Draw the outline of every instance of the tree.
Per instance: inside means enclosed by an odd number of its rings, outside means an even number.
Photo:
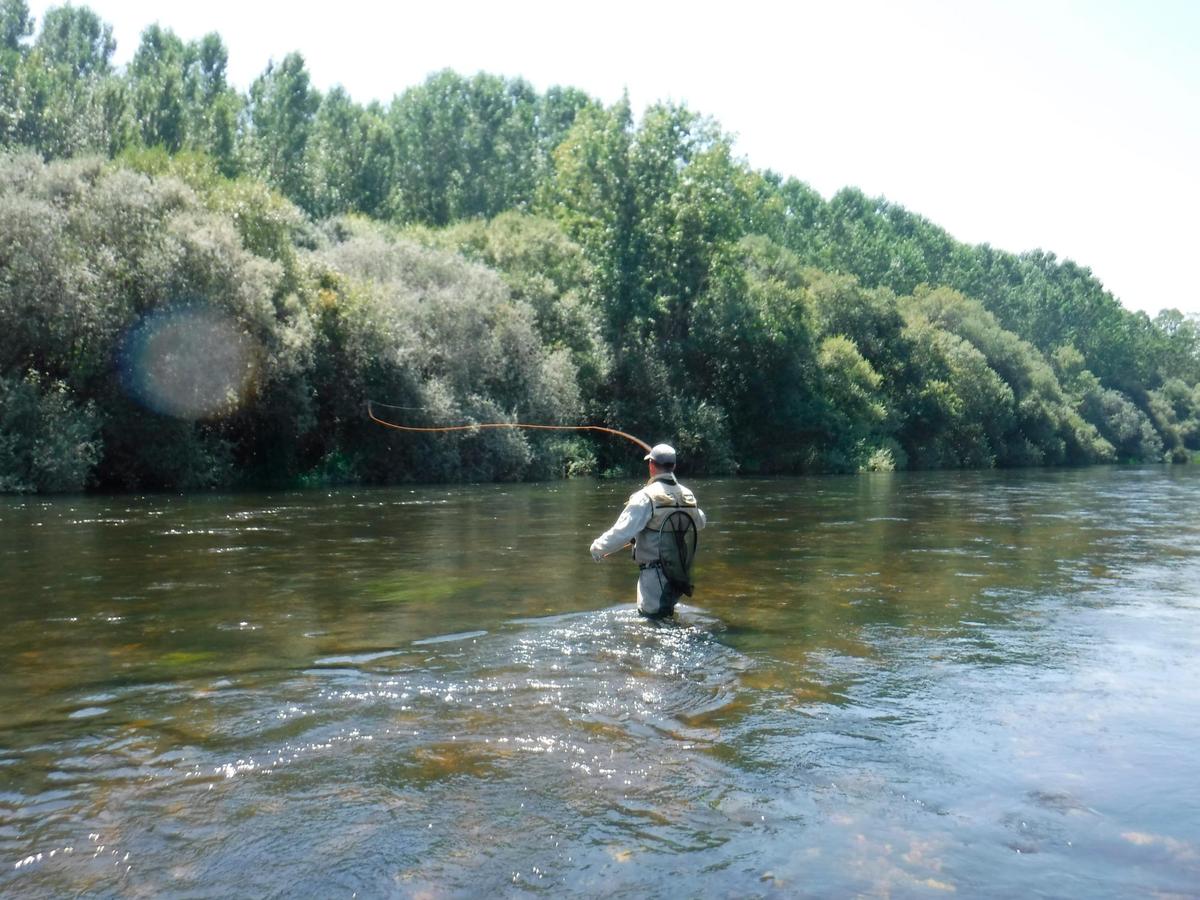
[[[209,34],[197,42],[184,43],[172,32],[154,24],[143,32],[141,43],[127,71],[132,108],[142,144],[149,147],[160,146],[173,154],[185,149],[201,151],[212,156],[223,173],[232,175],[236,169],[234,154],[237,113],[240,101],[224,79],[228,53],[217,34]]]
[[[190,46],[187,80],[189,101],[189,133],[192,146],[208,154],[216,161],[221,172],[230,177],[238,172],[236,152],[237,122],[243,99],[228,85],[226,76],[228,53],[220,37],[215,33],[209,33]]]
[[[378,107],[365,109],[355,104],[342,88],[336,87],[323,98],[315,118],[311,136],[306,149],[307,167],[312,176],[309,212],[322,218],[353,211],[378,216],[386,210],[394,161],[390,137]]]
[[[308,164],[307,150],[320,100],[319,94],[310,87],[310,80],[303,57],[297,53],[290,53],[276,66],[273,62],[251,86],[245,114],[246,124],[243,152],[249,169],[290,200],[305,208],[310,208],[312,179]]]
[[[747,471],[770,472],[818,469],[828,409],[822,390],[814,346],[811,301],[807,295],[808,276],[794,255],[763,237],[750,235],[721,256],[703,293],[696,299],[684,373],[675,383],[703,398],[728,421],[730,451]],[[649,389],[652,396],[660,382],[652,382]]]
[[[748,233],[765,235],[778,244],[790,250],[804,264],[825,269],[832,269],[823,229],[825,202],[818,193],[806,184],[793,178],[783,179],[775,173],[769,171],[761,173],[750,173],[751,180],[746,190],[750,200],[746,229]]]
[[[655,105],[647,110],[637,131],[631,152],[630,171],[637,217],[633,235],[633,254],[636,270],[637,307],[646,314],[654,336],[667,345],[681,346],[687,342],[692,305],[705,288],[715,256],[742,236],[745,213],[740,181],[741,171],[732,158],[729,140],[719,132],[715,124],[679,106]]]
[[[99,419],[94,402],[79,403],[63,382],[46,383],[46,378],[32,370],[22,378],[0,375],[0,492],[28,492],[81,491],[87,486],[101,449],[98,431]]]
[[[110,29],[88,8],[66,6],[49,9],[31,50],[13,58],[11,49],[3,53],[10,61],[3,66],[13,79],[0,88],[0,95],[7,97],[10,137],[22,145],[32,147],[48,157],[65,157],[88,151],[112,155],[124,147],[131,138],[132,124],[125,85],[112,71],[111,58],[115,48]],[[10,12],[8,31],[15,36],[23,30],[19,7]]]
[[[0,146],[23,142],[23,121],[27,114],[25,91],[28,75],[24,68],[29,49],[25,41],[33,33],[34,23],[25,0],[0,0]]]
[[[185,69],[188,64],[188,52],[183,43],[174,33],[155,24],[146,29],[128,70],[134,113],[143,142],[148,146],[160,145],[173,154],[188,144],[187,121],[187,89],[185,85]]]
[[[538,185],[552,178],[554,151],[564,139],[580,113],[585,109],[597,110],[601,105],[584,92],[575,88],[552,86],[540,99],[537,112],[538,155]]]
[[[565,352],[547,347],[538,336],[531,307],[511,297],[502,279],[494,272],[454,254],[418,246],[370,223],[354,219],[338,222],[318,259],[330,273],[319,312],[317,339],[321,362],[314,376],[324,457],[342,447],[355,452],[354,468],[373,480],[510,480],[555,470],[553,445],[517,432],[500,431],[398,440],[360,415],[363,396],[418,408],[405,411],[407,420],[430,424],[484,421],[572,422],[578,417],[580,400],[574,371]]]
[[[26,49],[24,40],[33,34],[35,24],[29,12],[28,4],[23,0],[0,0],[0,51],[8,51],[22,54]]]
[[[1173,378],[1178,378],[1187,384],[1200,383],[1200,315],[1186,316],[1174,309],[1161,310],[1154,320],[1154,326],[1160,336],[1159,347],[1155,360],[1159,375],[1164,381]]]
[[[469,79],[448,70],[431,75],[424,84],[410,89],[394,101],[388,114],[396,145],[396,212],[403,221],[442,226],[467,217],[492,217],[506,210],[526,208],[531,203],[542,171],[543,127],[557,135],[581,100],[573,94],[556,94],[549,119],[539,118],[546,105],[525,80],[508,80],[482,73]]]
[[[1188,457],[1187,451],[1200,449],[1200,391],[1192,388],[1178,378],[1171,378],[1166,381],[1160,389],[1150,392],[1148,399],[1149,415],[1158,433],[1163,437],[1166,451],[1170,454],[1173,461],[1186,462]]]
[[[830,469],[853,472],[865,466],[870,455],[877,447],[870,441],[887,419],[887,409],[879,394],[882,378],[859,352],[853,341],[841,335],[823,339],[817,351],[817,362],[821,372],[821,389],[829,408],[825,424],[828,434],[826,456]]]
[[[111,27],[103,23],[95,13],[86,7],[75,7],[68,5],[48,9],[35,45],[48,65],[65,70],[68,75],[81,80],[94,76],[103,76],[111,73],[111,58],[116,48]]]
[[[987,365],[1012,392],[1013,415],[1010,427],[990,440],[997,464],[1004,465],[1057,464],[1067,460],[1068,448],[1085,443],[1084,437],[1075,433],[1076,420],[1050,365],[1032,345],[1002,328],[994,317],[977,302],[947,288],[929,289],[918,289],[908,306],[909,315],[923,317],[935,326],[967,341],[981,353]],[[984,418],[996,416],[984,405],[972,411]]]
[[[554,153],[554,179],[547,187],[540,205],[562,224],[571,238],[581,246],[595,270],[596,291],[605,317],[605,338],[614,346],[639,316],[635,306],[636,262],[634,252],[634,229],[637,215],[636,200],[630,176],[630,157],[632,142],[632,117],[627,97],[609,109],[583,108],[569,132]]]

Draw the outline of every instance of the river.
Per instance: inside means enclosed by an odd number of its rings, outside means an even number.
[[[0,497],[0,894],[17,897],[469,897],[473,896],[1056,897],[1200,896],[1200,468],[1187,466],[690,481],[710,519],[701,539],[697,592],[671,624],[640,620],[631,605],[635,573],[626,558],[593,564],[586,545],[612,521],[633,481],[176,496]]]

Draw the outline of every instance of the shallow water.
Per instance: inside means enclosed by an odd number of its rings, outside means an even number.
[[[536,893],[558,896],[1200,896],[1200,469],[1180,467],[691,482],[708,514],[695,595],[672,624],[639,620],[631,605],[635,570],[622,558],[594,565],[585,550],[635,485],[597,482],[190,497],[0,498],[0,893],[16,896],[467,896]]]

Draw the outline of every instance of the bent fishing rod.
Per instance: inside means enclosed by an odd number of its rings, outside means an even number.
[[[649,444],[634,436],[618,430],[598,425],[558,425],[505,422],[460,424],[443,426],[419,426],[403,425],[375,416],[373,401],[367,399],[367,413],[371,420],[386,427],[400,431],[424,433],[470,431],[477,429],[498,429],[509,428],[535,430],[565,430],[601,432],[619,436],[632,442],[648,453],[652,450]],[[388,407],[405,410],[406,407]],[[389,404],[376,404],[387,408]]]
[[[478,429],[492,429],[511,428],[535,430],[559,430],[592,431],[611,434],[627,439],[649,453],[652,449],[649,444],[634,436],[619,430],[597,425],[583,425],[579,426],[521,423],[473,423],[442,426],[420,426],[402,425],[376,416],[374,412],[374,401],[366,400],[368,417],[376,423],[392,429],[404,432],[429,433],[467,431]],[[603,556],[607,558],[631,546],[631,542]],[[379,406],[394,409],[417,409],[413,407],[400,407],[380,403]]]

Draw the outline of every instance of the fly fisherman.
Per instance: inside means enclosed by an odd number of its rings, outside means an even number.
[[[677,481],[674,472],[677,454],[670,445],[658,444],[643,458],[648,461],[649,480],[646,486],[632,494],[614,525],[590,544],[592,557],[597,563],[633,541],[633,559],[638,563],[637,607],[642,616],[661,618],[671,616],[681,593],[691,594],[690,572],[691,554],[695,548],[696,529],[705,528],[706,518],[693,493]],[[684,536],[690,530],[690,549],[685,550]]]

